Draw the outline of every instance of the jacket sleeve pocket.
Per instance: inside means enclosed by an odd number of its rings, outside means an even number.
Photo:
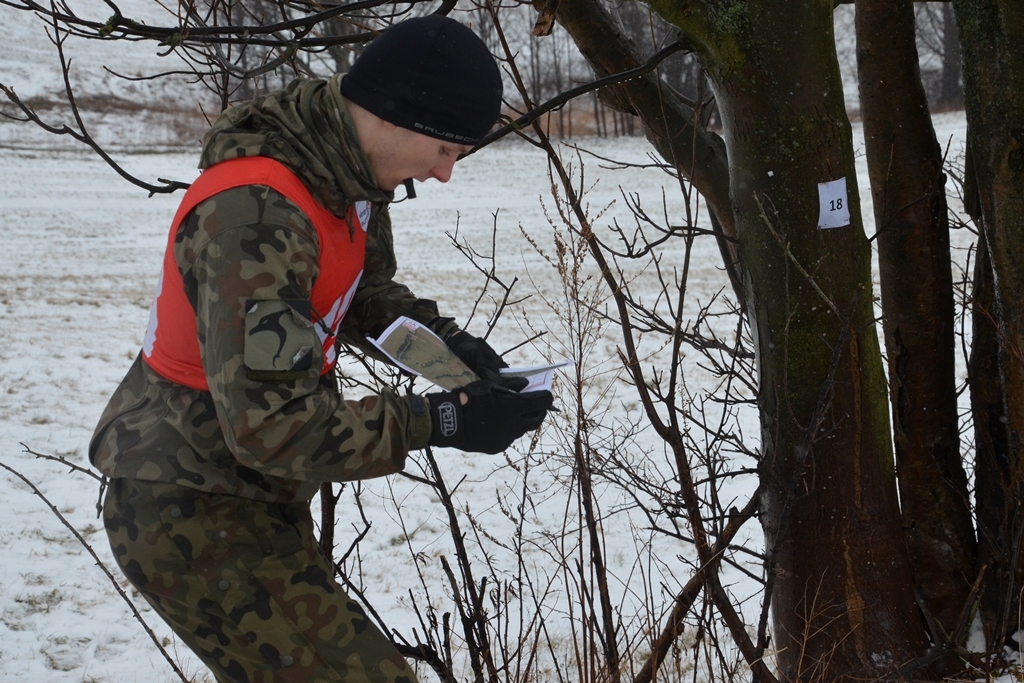
[[[311,303],[307,300],[249,300],[246,307],[244,338],[244,362],[247,377],[252,380],[261,381],[295,380],[318,376],[320,368],[314,361],[323,354],[311,316]]]

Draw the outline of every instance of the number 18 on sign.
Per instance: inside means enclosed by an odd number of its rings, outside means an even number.
[[[822,229],[842,227],[850,224],[850,214],[846,179],[844,177],[833,181],[818,184],[819,206],[818,228]]]

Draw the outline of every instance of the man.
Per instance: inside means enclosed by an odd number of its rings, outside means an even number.
[[[335,581],[332,563],[318,553],[308,503],[320,483],[382,476],[402,470],[408,451],[434,445],[495,454],[541,423],[551,403],[550,392],[515,393],[496,373],[504,362],[486,343],[460,330],[434,306],[393,281],[395,266],[387,205],[395,188],[408,178],[448,181],[456,158],[486,134],[497,118],[501,93],[500,73],[485,46],[469,29],[446,17],[433,16],[401,22],[370,43],[346,76],[323,81],[296,80],[287,88],[225,112],[206,137],[200,165],[204,171],[186,194],[174,220],[143,350],[105,409],[90,445],[90,459],[111,481],[104,503],[104,521],[115,557],[130,581],[222,682],[416,681],[410,666]],[[429,324],[483,379],[458,391],[406,397],[387,391],[355,401],[343,400],[332,374],[339,340],[359,347],[401,314]]]

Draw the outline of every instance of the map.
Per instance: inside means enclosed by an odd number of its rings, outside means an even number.
[[[377,338],[369,340],[395,364],[410,373],[421,376],[444,389],[453,390],[475,381],[480,378],[462,362],[436,334],[424,325],[407,317],[400,317]],[[523,391],[551,390],[555,369],[573,364],[571,360],[542,366],[507,368],[501,370],[502,374],[527,378],[530,383]]]

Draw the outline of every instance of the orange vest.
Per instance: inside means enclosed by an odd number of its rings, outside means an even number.
[[[302,181],[281,163],[265,157],[247,157],[222,162],[205,169],[185,194],[172,223],[156,294],[151,308],[149,325],[143,344],[143,358],[148,366],[164,378],[197,390],[209,391],[199,347],[195,312],[187,298],[174,255],[175,239],[180,223],[189,212],[202,202],[220,192],[236,187],[254,185],[270,187],[296,204],[315,226],[319,242],[319,274],[313,285],[310,298],[315,318],[319,317],[314,326],[323,346],[324,362],[321,374],[329,372],[336,363],[335,341],[340,324],[351,303],[363,272],[366,233],[370,212],[370,202],[357,202],[350,207],[345,219],[338,218],[322,206],[311,194]]]

